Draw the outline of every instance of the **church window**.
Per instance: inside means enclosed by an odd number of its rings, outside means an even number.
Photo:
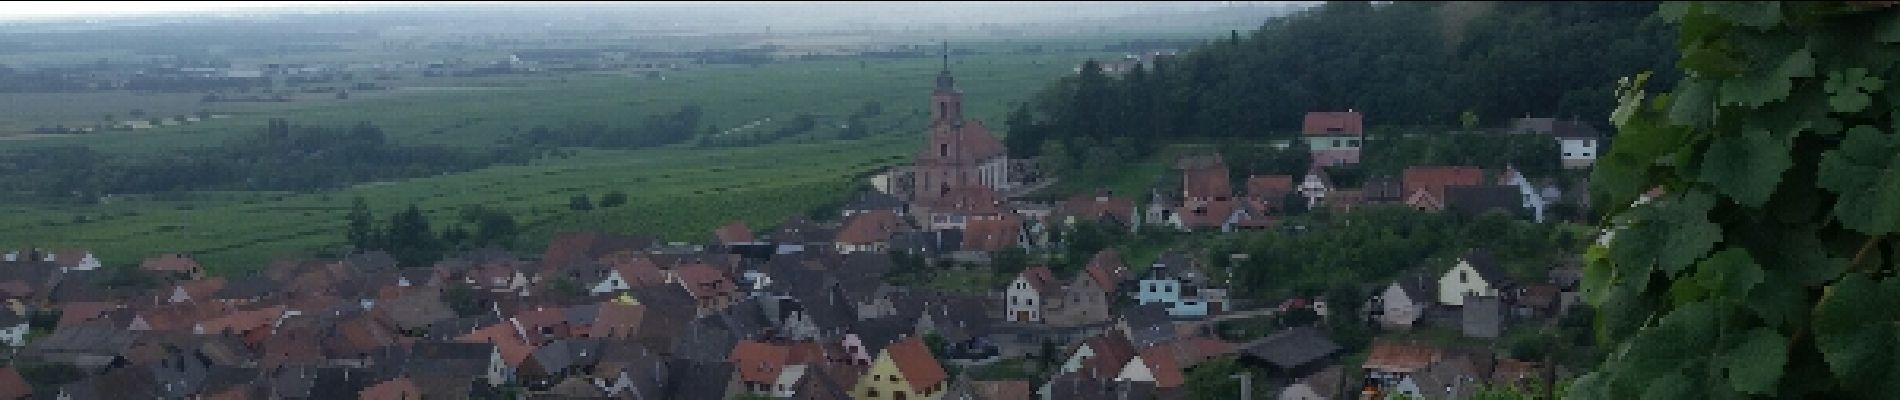
[[[940,144],[940,157],[947,157],[947,144]]]

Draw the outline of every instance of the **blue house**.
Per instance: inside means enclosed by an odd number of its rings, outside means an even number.
[[[1143,279],[1138,284],[1133,295],[1139,304],[1161,303],[1167,306],[1167,313],[1173,317],[1201,317],[1222,312],[1228,300],[1226,289],[1212,288],[1206,274],[1200,270],[1192,258],[1180,252],[1168,252],[1157,259]]]

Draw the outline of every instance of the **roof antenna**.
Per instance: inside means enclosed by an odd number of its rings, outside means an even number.
[[[942,46],[943,70],[947,72],[948,71],[949,63],[948,57],[949,53],[949,49],[947,40],[942,42]]]

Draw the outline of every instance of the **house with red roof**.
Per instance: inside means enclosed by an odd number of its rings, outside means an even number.
[[[1288,196],[1294,191],[1294,180],[1292,175],[1252,175],[1246,181],[1246,201],[1253,204],[1255,208],[1269,215],[1277,215],[1285,211]]]
[[[1058,295],[1058,287],[1052,271],[1044,266],[1035,266],[1025,270],[1014,279],[1005,290],[1006,304],[1006,320],[1012,322],[1041,322],[1043,318],[1045,299]]]
[[[421,390],[414,381],[404,376],[373,385],[364,388],[360,393],[360,400],[418,400],[422,397]]]
[[[44,260],[59,264],[62,271],[83,271],[96,270],[102,266],[101,262],[91,251],[82,249],[66,249],[52,252],[47,254]]]
[[[932,400],[941,398],[947,387],[948,375],[919,336],[909,336],[885,347],[878,357],[858,380],[851,393],[855,399],[901,399]]]
[[[187,254],[176,253],[172,254],[165,254],[145,259],[141,264],[141,270],[163,273],[179,279],[200,279],[205,275],[202,266],[194,259]]]
[[[839,231],[834,242],[839,253],[846,254],[858,252],[882,252],[889,248],[889,243],[893,235],[906,230],[903,221],[895,213],[888,210],[877,210],[855,214],[847,218],[843,226]]]
[[[720,312],[736,300],[737,288],[736,283],[723,271],[708,264],[694,263],[682,266],[673,270],[673,280],[687,291],[695,301],[699,315],[708,315]]]
[[[1447,206],[1447,188],[1457,186],[1476,186],[1483,183],[1483,171],[1477,167],[1463,166],[1411,166],[1402,171],[1401,185],[1405,195],[1405,204],[1418,210],[1435,212],[1444,210]]]
[[[713,234],[715,243],[728,246],[739,244],[747,244],[757,242],[751,229],[746,226],[743,222],[735,221],[735,222],[722,226],[714,230]]]
[[[1323,167],[1354,164],[1359,163],[1361,147],[1365,136],[1363,115],[1355,110],[1349,110],[1344,112],[1310,112],[1305,115],[1302,127],[1302,136],[1308,143],[1312,159],[1314,165]]]
[[[1066,225],[1086,221],[1099,222],[1132,230],[1140,223],[1136,206],[1133,200],[1113,196],[1111,191],[1101,190],[1091,194],[1079,194],[1071,197],[1058,204],[1054,214],[1058,222]]]

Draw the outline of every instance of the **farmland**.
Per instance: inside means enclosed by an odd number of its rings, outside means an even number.
[[[571,154],[537,160],[527,165],[493,167],[463,173],[363,184],[337,191],[312,193],[242,192],[198,192],[150,197],[118,197],[99,205],[0,204],[0,247],[90,248],[109,264],[127,264],[157,252],[191,252],[216,271],[239,271],[262,264],[273,257],[336,250],[341,246],[343,218],[353,197],[364,197],[381,217],[413,202],[439,223],[452,219],[456,209],[468,203],[506,209],[528,227],[518,246],[534,249],[555,230],[588,229],[657,234],[674,241],[699,241],[711,227],[738,219],[758,228],[844,196],[858,176],[907,161],[924,125],[925,101],[939,59],[821,61],[684,70],[658,80],[621,76],[573,76],[547,79],[532,86],[437,92],[336,102],[278,112],[233,113],[234,118],[144,131],[0,141],[0,150],[52,145],[83,145],[133,158],[185,147],[209,145],[258,131],[267,117],[283,117],[300,124],[339,125],[369,120],[383,127],[395,142],[482,147],[529,127],[575,124],[631,125],[649,113],[667,112],[689,103],[703,106],[708,122],[722,131],[769,119],[753,129],[773,129],[772,124],[805,112],[818,117],[820,129],[767,146],[701,149],[688,144],[636,150],[575,149]],[[1090,53],[1027,55],[979,55],[959,58],[954,66],[971,113],[999,127],[1007,107],[1047,81],[1065,74]],[[868,102],[878,102],[884,111],[868,120],[872,136],[859,140],[834,140],[839,121]],[[597,196],[613,189],[629,193],[628,205],[583,212],[567,210],[567,200],[576,193]]]

